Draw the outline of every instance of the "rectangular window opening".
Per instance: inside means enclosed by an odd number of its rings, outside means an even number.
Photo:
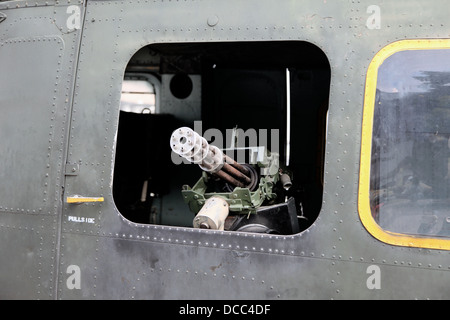
[[[128,64],[123,85],[116,151],[113,191],[114,200],[120,213],[129,220],[139,223],[204,228],[233,231],[286,234],[297,233],[309,227],[318,216],[322,201],[324,151],[330,77],[330,66],[324,53],[314,45],[304,42],[244,42],[240,43],[210,43],[154,44],[144,47],[135,54]],[[230,169],[228,163],[214,173],[202,170],[200,166],[190,162],[171,150],[171,145],[187,147],[190,129],[203,138],[209,146],[214,146],[248,169],[237,167],[249,180]],[[228,211],[222,218],[215,220],[207,209],[218,196],[218,200]],[[180,128],[190,128],[181,130],[175,139],[172,135]]]
[[[372,62],[369,68],[364,113],[363,138],[361,163],[359,207],[361,220],[367,229],[378,239],[396,245],[413,246],[440,249],[450,247],[450,175],[450,45],[447,40],[406,40],[391,44],[382,50]]]

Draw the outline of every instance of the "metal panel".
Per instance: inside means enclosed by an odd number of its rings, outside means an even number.
[[[6,213],[2,212],[0,215],[0,251],[2,255],[0,266],[0,299],[53,299],[56,288],[56,276],[57,256],[55,255],[58,241],[58,237],[55,228],[57,221],[57,217],[53,216],[23,215],[15,213]]]
[[[1,14],[7,17],[0,26],[0,109],[2,116],[0,120],[0,207],[0,251],[2,255],[0,266],[0,297],[7,299],[22,299],[26,298],[49,299],[55,296],[57,284],[57,276],[62,188],[63,184],[67,136],[74,77],[73,73],[79,38],[79,31],[57,28],[59,19],[66,25],[66,19],[72,15],[66,12],[67,5],[61,2],[58,8],[51,6],[51,0],[46,3],[37,1],[32,9],[26,1],[0,3]],[[64,14],[57,18],[56,12]]]
[[[0,265],[1,282],[7,285],[0,292],[5,297],[39,297],[57,292],[56,298],[162,299],[249,298],[273,299],[352,298],[449,298],[449,267],[447,251],[399,247],[381,243],[368,233],[359,220],[357,204],[361,125],[366,71],[371,60],[379,50],[387,44],[403,38],[428,38],[448,36],[446,2],[389,1],[381,3],[381,26],[371,25],[373,2],[368,0],[340,2],[322,1],[230,1],[90,1],[87,5],[82,44],[77,67],[75,57],[80,31],[68,29],[66,6],[45,9],[41,1],[36,9],[25,8],[26,2],[17,2],[18,9],[6,11],[7,18],[0,26],[0,41],[9,53],[20,47],[35,48],[22,40],[35,39],[39,53],[62,60],[67,91],[58,92],[57,101],[62,103],[64,110],[56,108],[57,127],[50,131],[51,120],[37,114],[38,124],[30,123],[30,128],[45,129],[29,142],[16,135],[20,142],[35,152],[24,165],[38,164],[36,171],[26,170],[37,190],[30,190],[37,196],[49,189],[47,195],[52,204],[43,204],[42,197],[22,200],[23,192],[14,203],[5,196],[0,196],[8,205],[0,215],[1,243],[5,258]],[[282,236],[200,230],[189,228],[137,224],[124,219],[115,207],[112,192],[112,179],[121,85],[126,65],[135,52],[147,44],[218,41],[275,41],[279,40],[307,41],[317,45],[329,58],[332,74],[329,106],[323,203],[320,215],[311,227],[298,235]],[[79,166],[78,174],[65,177],[65,196],[103,197],[105,202],[61,205],[61,188],[65,169],[65,142],[70,128],[67,163]],[[372,289],[367,285],[369,266],[379,266],[381,274],[381,289]],[[44,81],[35,73],[27,83],[51,90],[57,75],[52,72]],[[37,168],[46,163],[41,156],[41,149],[50,147],[52,151],[49,176],[55,186],[45,185],[47,168]],[[53,50],[60,50],[57,40],[47,40],[46,34],[55,34],[64,40],[63,57],[53,57]],[[36,111],[26,103],[20,110],[12,110],[12,116],[30,118],[24,111]],[[8,275],[20,266],[32,274],[31,279]],[[70,90],[75,71],[77,78],[69,127],[68,113],[72,96]],[[33,12],[46,13],[45,33]],[[20,211],[41,207],[45,211],[42,216]],[[15,189],[27,178],[22,172],[15,181]],[[10,142],[0,142],[2,146],[24,150]],[[51,112],[51,98],[43,106]],[[35,260],[37,250],[44,250],[39,260]],[[47,142],[51,131],[58,139]],[[59,245],[59,218],[61,218],[61,241]],[[51,66],[51,61],[44,58],[43,65]],[[1,3],[0,11],[12,4]],[[11,77],[17,82],[22,77],[18,74]],[[16,240],[13,249],[6,241]],[[18,52],[18,57],[24,59],[26,54]],[[18,27],[21,21],[27,28]],[[3,174],[12,175],[4,168]],[[17,196],[6,190],[6,195]]]
[[[399,265],[400,261],[416,264],[430,253],[392,247],[389,252],[368,234],[359,221],[356,202],[359,166],[359,141],[365,72],[370,61],[379,48],[401,36],[439,35],[428,28],[392,28],[393,24],[409,26],[408,16],[417,10],[406,2],[387,3],[383,24],[392,34],[368,28],[366,23],[370,16],[369,2],[348,3],[344,6],[335,2],[300,2],[242,1],[213,3],[156,1],[151,3],[103,1],[89,3],[78,73],[79,77],[72,121],[70,163],[80,162],[80,175],[67,178],[67,190],[75,194],[106,197],[104,204],[66,205],[63,226],[65,257],[72,256],[61,265],[62,272],[70,264],[79,265],[85,277],[81,289],[68,291],[64,286],[60,288],[60,297],[85,298],[355,298],[362,296],[350,288],[357,282],[368,298],[378,296],[366,287],[367,267],[373,264]],[[326,152],[325,185],[322,211],[317,221],[302,234],[284,237],[196,230],[185,228],[135,224],[124,219],[114,206],[111,188],[121,80],[127,63],[136,51],[149,43],[224,41],[264,41],[288,40],[308,41],[319,46],[330,60],[332,77]],[[96,219],[92,224],[67,221],[71,215]],[[445,263],[444,255],[438,255],[430,268],[440,269]],[[387,298],[394,292],[396,283],[392,281],[393,288],[383,291]],[[438,21],[445,22],[445,16],[434,15]],[[219,285],[218,291],[212,290],[214,281]],[[344,277],[357,277],[350,282]],[[91,236],[84,240],[82,234]],[[62,279],[68,276],[61,272]],[[390,286],[386,279],[383,285]]]
[[[52,153],[54,146],[53,140],[55,135],[54,115],[57,107],[58,75],[60,71],[61,59],[64,44],[61,37],[47,37],[16,38],[4,41],[1,45],[0,50],[1,75],[0,100],[1,111],[9,117],[1,117],[0,134],[3,138],[0,142],[0,149],[3,165],[0,174],[3,191],[0,196],[0,210],[5,211],[34,213],[53,213],[52,199],[49,201],[53,183],[57,171],[52,169]],[[21,190],[21,199],[17,198],[17,190]],[[23,68],[23,72],[16,72],[19,65]]]

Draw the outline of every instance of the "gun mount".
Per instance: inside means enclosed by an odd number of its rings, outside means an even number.
[[[203,171],[201,177],[192,188],[183,184],[181,193],[185,202],[196,216],[193,221],[193,226],[197,228],[242,231],[257,232],[290,234],[298,232],[298,225],[294,201],[287,201],[283,191],[289,188],[291,184],[291,178],[280,166],[278,153],[268,151],[265,146],[224,149],[227,153],[232,154],[236,151],[243,151],[247,153],[251,163],[239,163],[215,146],[210,144],[196,132],[187,127],[181,127],[173,132],[170,141],[172,151],[200,167]],[[280,215],[274,216],[273,210]]]

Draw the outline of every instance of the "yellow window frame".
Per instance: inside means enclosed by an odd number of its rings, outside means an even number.
[[[409,235],[392,232],[382,229],[373,218],[370,206],[370,171],[373,127],[373,122],[375,103],[375,98],[377,83],[378,70],[382,63],[390,56],[397,52],[409,50],[421,50],[450,49],[450,39],[416,39],[414,40],[402,40],[389,44],[377,53],[369,65],[366,77],[365,93],[364,100],[362,130],[361,145],[360,166],[358,204],[358,209],[360,220],[369,233],[377,239],[388,244],[400,246],[450,250],[450,239],[437,238],[414,235]]]

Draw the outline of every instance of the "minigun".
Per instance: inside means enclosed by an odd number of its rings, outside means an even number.
[[[226,149],[222,151],[217,147],[208,143],[206,139],[188,127],[181,127],[174,131],[170,139],[170,144],[172,151],[200,167],[203,171],[201,177],[192,188],[188,185],[183,185],[181,193],[190,210],[196,215],[193,221],[193,227],[207,229],[282,234],[292,234],[298,232],[298,222],[294,200],[285,196],[284,192],[292,186],[290,173],[280,167],[278,153],[268,151],[265,146]],[[226,154],[234,154],[235,151],[245,151],[248,155],[249,163],[239,163]]]

